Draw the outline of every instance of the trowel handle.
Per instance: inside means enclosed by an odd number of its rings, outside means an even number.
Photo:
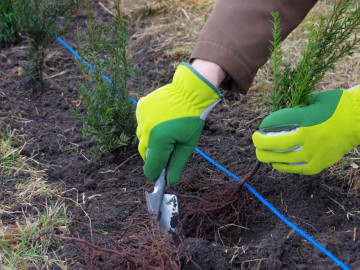
[[[165,191],[166,183],[166,166],[162,171],[160,175],[156,181],[154,187],[154,194],[155,192],[162,195],[163,195]]]
[[[157,180],[156,181],[154,187],[154,192],[158,192],[163,195],[164,194],[167,183],[167,178],[166,180],[167,174],[167,169],[170,162],[173,156],[174,152],[174,150],[173,150],[170,155],[169,159]]]

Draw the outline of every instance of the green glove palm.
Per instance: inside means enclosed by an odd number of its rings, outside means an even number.
[[[358,86],[351,91],[337,90],[331,90],[313,94],[312,98],[308,106],[304,107],[296,107],[288,109],[284,109],[274,112],[264,119],[260,126],[260,131],[253,134],[253,141],[256,148],[256,154],[258,159],[263,162],[271,163],[274,168],[283,172],[296,173],[308,175],[315,174],[332,165],[341,159],[341,157],[352,149],[360,144],[360,86]]]
[[[212,108],[221,100],[222,96],[218,89],[209,82],[203,77],[187,63],[181,63],[176,71],[172,83],[164,86],[154,91],[148,95],[140,99],[137,107],[136,114],[138,123],[137,132],[137,136],[139,140],[139,153],[145,161],[144,172],[146,176],[151,180],[156,180],[167,163],[171,153],[173,152],[168,165],[167,176],[168,184],[171,186],[178,182],[181,172],[190,156],[196,147],[202,132],[205,118]]]

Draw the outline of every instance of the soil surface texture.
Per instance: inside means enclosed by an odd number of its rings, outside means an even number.
[[[61,187],[61,197],[66,203],[71,221],[69,237],[84,239],[100,247],[116,251],[112,253],[100,251],[74,241],[60,241],[63,246],[61,257],[67,260],[69,269],[273,269],[339,269],[338,265],[281,220],[244,187],[232,198],[230,194],[236,182],[195,152],[188,162],[178,184],[165,191],[178,195],[180,214],[180,235],[172,235],[161,231],[146,207],[145,191],[152,192],[153,183],[145,178],[142,169],[143,161],[137,151],[137,142],[101,157],[95,162],[89,161],[95,143],[82,137],[82,123],[74,118],[72,109],[84,110],[77,89],[79,81],[83,79],[74,62],[74,57],[56,40],[49,52],[44,73],[43,89],[30,87],[25,84],[20,64],[25,59],[26,41],[23,37],[17,44],[2,47],[0,57],[0,118],[2,132],[8,124],[21,140],[19,146],[26,142],[21,155],[34,158],[36,168],[45,171],[50,184]],[[360,269],[360,237],[355,235],[360,223],[360,206],[359,191],[350,189],[349,179],[343,179],[329,169],[312,177],[278,173],[263,163],[257,173],[247,182],[281,213],[352,269]],[[261,94],[254,90],[245,96],[224,91],[225,99],[209,114],[198,148],[207,155],[239,177],[245,176],[257,162],[251,137],[264,116],[260,105]],[[132,40],[131,50],[143,81],[146,94],[157,86],[170,82],[174,70],[171,62],[162,51],[152,51],[155,40],[150,39],[139,44]],[[5,176],[0,175],[0,201],[12,196],[2,191],[16,188],[13,181],[8,183]],[[75,33],[71,30],[62,38],[76,51]],[[75,29],[75,25],[85,26],[86,15],[78,14],[69,29]],[[95,16],[104,22],[111,21],[110,15],[99,8]],[[2,221],[9,223],[15,222],[16,216],[2,215]],[[25,180],[28,176],[19,174],[17,181]],[[131,32],[137,30],[128,25]]]

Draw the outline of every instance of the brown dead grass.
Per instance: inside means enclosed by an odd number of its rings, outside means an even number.
[[[141,43],[145,39],[153,39],[157,45],[153,50],[156,51],[163,51],[171,60],[174,67],[178,65],[181,61],[187,61],[194,47],[200,32],[212,10],[215,4],[215,0],[152,0],[148,1],[144,0],[122,0],[122,9],[124,16],[131,21],[141,25],[133,36],[136,40],[135,42]],[[318,2],[305,19],[289,36],[283,43],[284,59],[294,64],[300,60],[302,51],[306,45],[308,36],[307,27],[316,22],[320,16],[331,14],[334,0],[325,0]],[[360,50],[357,50],[352,57],[346,57],[338,62],[336,70],[328,72],[325,78],[318,84],[317,89],[320,91],[336,88],[348,88],[360,82]],[[250,90],[252,91],[256,90],[263,89],[265,95],[272,86],[270,67],[270,63],[266,63],[259,71]],[[360,34],[360,29],[358,29],[356,34]]]
[[[198,36],[209,15],[215,4],[215,0],[186,0],[182,1],[176,0],[152,0],[148,1],[144,0],[123,0],[123,4],[122,9],[124,17],[133,22],[143,27],[138,27],[136,32],[132,37],[137,43],[141,43],[145,40],[152,39],[156,45],[153,51],[163,51],[171,60],[173,65],[176,66],[183,61],[187,61],[190,54],[194,46]]]

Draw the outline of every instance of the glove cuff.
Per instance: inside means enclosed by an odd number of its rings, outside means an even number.
[[[360,85],[357,86],[351,90],[349,90],[350,96],[351,94],[352,100],[353,102],[355,107],[355,111],[359,117],[360,120]]]
[[[350,89],[352,90],[347,91],[349,94],[351,98],[351,101],[354,105],[354,113],[356,117],[356,122],[355,124],[357,128],[356,129],[358,141],[358,145],[360,145],[360,85],[359,85],[354,88]]]
[[[192,103],[192,105],[197,107],[206,105],[207,107],[216,101],[223,98],[223,96],[218,88],[211,83],[191,66],[190,64],[183,62],[178,67],[174,75],[172,84],[173,88],[177,90],[177,94],[181,95],[182,97]]]

